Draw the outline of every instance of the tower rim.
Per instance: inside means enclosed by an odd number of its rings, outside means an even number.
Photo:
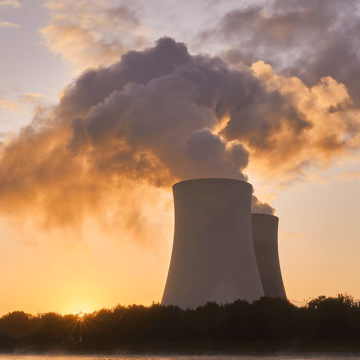
[[[234,182],[246,184],[246,186],[249,186],[252,190],[253,186],[250,183],[244,180],[236,179],[232,178],[210,177],[208,178],[200,178],[188,179],[177,182],[174,184],[173,184],[172,188],[179,186],[182,184],[192,182],[196,182],[213,181],[230,182]]]
[[[254,212],[256,213],[251,213],[251,216],[255,215],[257,216],[261,215],[259,216],[266,216],[275,218],[279,219],[279,217],[275,215],[269,214],[258,213]]]

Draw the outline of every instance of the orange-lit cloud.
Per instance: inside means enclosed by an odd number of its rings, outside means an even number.
[[[59,1],[47,0],[44,5],[50,11],[50,19],[46,27],[41,30],[45,43],[53,52],[58,53],[65,59],[71,62],[78,71],[90,67],[96,67],[102,65],[109,65],[120,60],[121,55],[127,51],[147,45],[147,30],[143,28],[134,6],[124,2],[115,6],[106,1],[79,0],[63,0]]]
[[[1,0],[0,3],[0,9],[1,7],[6,9],[7,8],[11,8],[9,7],[15,8],[19,8],[23,6],[18,0]]]
[[[36,107],[39,107],[42,103],[42,102],[45,97],[44,95],[37,93],[23,93],[19,95],[18,96],[16,101],[14,101],[4,97],[0,99],[0,108],[4,109],[8,111],[16,112],[20,113],[25,114],[27,113],[26,106],[30,105],[34,107],[36,112]],[[0,92],[0,96],[1,94],[3,92]]]
[[[0,27],[4,27],[19,28],[20,26],[20,25],[15,23],[4,21],[5,22],[0,22]]]
[[[262,142],[257,143],[258,131],[243,139],[249,148],[254,165],[258,165],[260,172],[265,170],[268,176],[276,176],[280,178],[290,178],[306,176],[306,169],[312,166],[321,167],[327,166],[340,156],[353,156],[360,146],[359,130],[360,122],[360,111],[354,107],[346,87],[330,77],[323,78],[320,82],[309,88],[299,78],[280,76],[275,74],[270,66],[261,61],[251,65],[256,77],[264,81],[269,91],[278,91],[286,101],[286,106],[292,108],[292,112],[280,114],[276,119],[271,119],[271,113],[268,114],[269,118],[265,131],[267,136],[262,138]]]
[[[220,59],[202,55],[190,56],[185,45],[163,37],[153,47],[143,51],[132,51],[123,55],[121,61],[111,66],[86,71],[65,89],[58,105],[52,108],[39,108],[32,124],[22,130],[18,136],[0,146],[0,214],[17,225],[16,219],[48,231],[58,228],[75,228],[80,233],[85,219],[95,219],[105,231],[112,232],[116,229],[117,238],[127,242],[138,241],[144,244],[158,242],[169,232],[168,220],[172,216],[170,186],[178,180],[203,177],[226,177],[247,180],[245,172],[249,164],[264,176],[287,180],[302,177],[309,166],[325,166],[338,157],[350,154],[359,148],[359,111],[352,107],[351,99],[345,86],[328,76],[309,89],[300,79],[276,74],[271,67],[263,62],[257,62],[250,67],[230,68]],[[254,196],[253,211],[269,213],[273,211],[269,205],[260,203]]]
[[[360,172],[345,172],[337,175],[336,178],[337,179],[341,181],[359,181],[360,179]]]
[[[7,109],[5,110],[20,112],[25,113],[25,111],[23,107],[18,103],[10,100],[8,99],[2,98],[4,99],[0,99],[0,108]]]
[[[170,187],[176,181],[192,177],[223,176],[246,179],[242,172],[248,161],[248,152],[239,141],[228,141],[210,130],[218,123],[214,108],[218,95],[215,87],[208,95],[184,73],[172,74],[178,68],[187,71],[192,68],[200,73],[217,72],[208,58],[192,58],[184,45],[169,39],[162,39],[156,47],[143,52],[130,52],[116,67],[103,68],[85,73],[66,89],[59,105],[36,115],[32,124],[22,130],[16,138],[0,147],[1,165],[0,185],[1,211],[3,216],[16,217],[47,230],[58,227],[81,226],[84,217],[94,216],[109,230],[113,221],[117,222],[116,229],[123,228],[122,236],[147,241],[144,237],[159,228],[159,221],[171,207]],[[152,210],[160,207],[158,212],[143,210],[146,202]],[[160,187],[166,190],[160,197]]]
[[[43,94],[37,93],[24,93],[19,96],[19,102],[32,104],[36,104],[40,102],[45,96]]]

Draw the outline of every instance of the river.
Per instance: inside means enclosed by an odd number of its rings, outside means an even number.
[[[0,360],[304,360],[308,359],[313,360],[340,360],[344,359],[349,360],[360,360],[360,355],[321,355],[317,354],[301,355],[254,356],[243,355],[245,356],[218,355],[184,356],[176,355],[159,356],[153,355],[113,355],[78,355],[76,356],[70,355],[19,355],[0,355]]]

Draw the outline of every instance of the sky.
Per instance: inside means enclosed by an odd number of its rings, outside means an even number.
[[[121,304],[149,304],[161,301],[171,255],[174,219],[171,186],[178,181],[204,177],[226,177],[249,181],[254,187],[253,211],[279,216],[279,256],[286,293],[291,301],[299,305],[316,296],[344,293],[360,298],[359,270],[360,136],[360,55],[359,50],[360,6],[357,0],[280,0],[268,1],[194,0],[140,0],[136,2],[113,0],[0,0],[0,187],[0,315],[19,310],[34,314],[52,311],[63,313],[88,312]]]

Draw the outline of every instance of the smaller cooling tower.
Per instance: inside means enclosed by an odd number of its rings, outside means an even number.
[[[283,283],[279,261],[278,248],[278,217],[272,215],[258,214],[251,214],[252,224],[252,233],[257,263],[264,292],[266,297],[278,297],[286,299],[286,295]]]
[[[258,299],[264,295],[257,266],[251,232],[251,208],[252,186],[247,182],[230,179],[211,178],[182,181],[173,186],[175,213],[175,226],[172,256],[167,280],[162,301],[162,305],[176,305],[182,308],[195,308],[203,305],[210,301],[219,303],[232,302],[238,299],[253,301]]]

